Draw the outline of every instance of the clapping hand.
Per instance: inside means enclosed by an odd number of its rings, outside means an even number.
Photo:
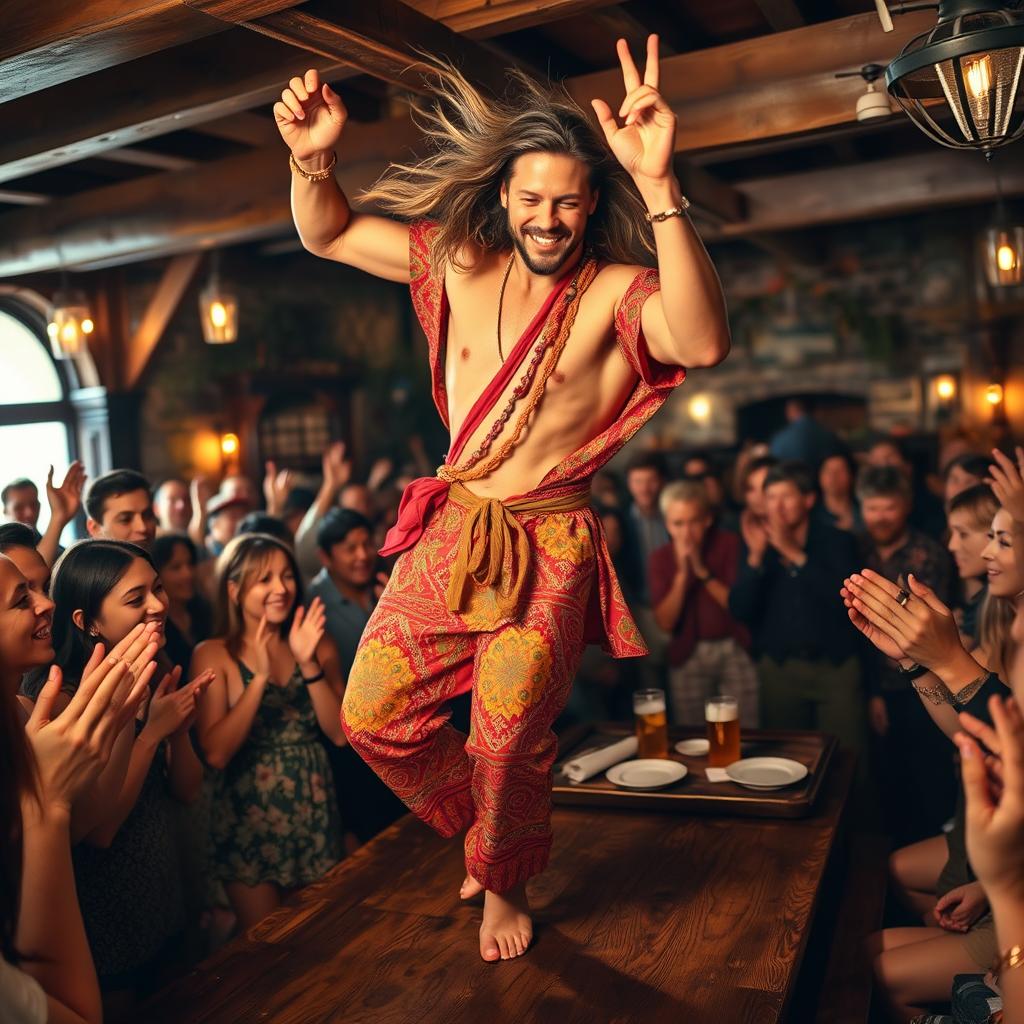
[[[352,475],[352,466],[351,461],[346,459],[346,447],[344,442],[339,441],[333,443],[326,449],[322,458],[322,470],[324,486],[330,490],[335,495],[348,483]]]
[[[293,471],[286,469],[278,470],[275,461],[267,461],[265,465],[265,474],[263,482],[263,490],[267,513],[274,516],[278,516],[282,513],[286,500],[294,485],[295,475]]]
[[[69,812],[76,798],[96,780],[108,761],[115,739],[127,722],[134,718],[156,666],[151,659],[137,677],[133,676],[130,664],[120,656],[104,656],[103,645],[97,645],[86,666],[79,686],[65,709],[55,718],[51,717],[63,681],[60,667],[53,666],[26,725],[26,737],[33,750],[39,784],[40,804]]]
[[[76,460],[69,467],[62,483],[59,487],[54,484],[54,466],[49,467],[46,483],[46,492],[52,518],[67,524],[73,520],[81,508],[81,498],[86,476],[83,464]]]
[[[968,857],[973,870],[992,901],[1004,897],[1018,901],[1024,900],[1024,863],[1021,859],[1021,851],[1024,847],[1024,717],[1013,697],[1004,701],[994,696],[988,701],[994,729],[963,713],[960,719],[966,730],[955,737],[962,759],[962,773],[966,799],[966,840]],[[984,737],[986,745],[999,757],[1002,769],[1001,783],[986,763],[977,741],[969,733]]]
[[[326,616],[323,603],[319,597],[315,597],[307,608],[297,607],[289,635],[289,647],[299,666],[315,664],[317,648],[324,634],[326,623]]]
[[[592,104],[610,148],[619,162],[636,181],[661,182],[671,176],[676,130],[676,117],[659,92],[658,36],[650,35],[647,42],[647,58],[642,81],[625,39],[618,39],[616,48],[622,71],[625,96],[618,111],[618,117],[625,120],[620,128],[608,103],[601,99],[593,99]]]
[[[993,463],[990,467],[990,476],[988,481],[1001,507],[1008,511],[1016,523],[1024,525],[1024,449],[1017,445],[1015,452],[1016,462],[997,449],[993,450]]]

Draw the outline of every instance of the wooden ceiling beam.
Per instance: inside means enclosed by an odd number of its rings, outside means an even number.
[[[92,190],[39,207],[13,211],[0,216],[0,278],[62,268],[92,269],[273,236],[293,230],[289,199],[289,174],[284,147],[275,145],[193,168],[145,177]],[[419,137],[407,116],[371,124],[351,124],[346,127],[345,144],[339,153],[338,180],[352,197],[376,179],[390,160],[406,158]]]
[[[885,62],[896,56],[907,41],[933,23],[935,17],[928,11],[901,16],[893,33],[882,33],[875,14],[858,15],[667,58],[661,62],[661,91],[678,116],[676,152],[694,152],[757,140],[789,136],[855,122],[855,101],[864,88],[859,79],[834,79],[835,72],[873,61]],[[622,94],[621,73],[616,69],[572,78],[567,84],[571,93],[585,110],[594,96],[616,101]]]
[[[507,79],[502,62],[482,44],[462,36],[445,25],[396,0],[376,0],[371,5],[362,0],[307,0],[300,7],[241,22],[248,28],[325,58],[350,65],[353,69],[418,93],[428,92],[423,73],[427,68],[416,50],[442,55],[456,65],[469,80],[500,95]]]
[[[52,201],[52,197],[42,193],[17,190],[6,190],[0,189],[0,203],[5,204],[32,206],[45,205]]]
[[[404,0],[407,4],[433,20],[442,22],[454,31],[476,39],[484,39],[510,32],[533,27],[617,4],[622,0]]]
[[[200,40],[0,105],[0,182],[13,180],[177,130],[238,116],[251,107],[272,103],[301,63],[316,68],[332,82],[353,72],[336,61],[298,53],[291,47],[259,36],[243,28],[231,28],[217,36]],[[64,116],[70,108],[76,110],[76,117]]]
[[[3,14],[4,31],[0,37],[0,103],[183,43],[225,30],[225,17],[254,18],[269,15],[291,5],[299,0],[89,0],[85,3],[70,3],[65,0],[5,0]]]
[[[194,277],[202,258],[202,252],[196,251],[175,256],[166,267],[154,293],[150,300],[128,348],[128,364],[125,376],[125,388],[132,391],[137,386],[186,290]]]
[[[974,154],[949,151],[936,147],[933,153],[871,161],[854,166],[805,172],[738,183],[734,187],[746,197],[748,214],[745,220],[718,224],[711,238],[746,237],[754,233],[785,232],[834,223],[891,218],[929,209],[995,202],[995,185],[990,168]],[[1024,195],[1024,167],[1019,164],[1002,167],[999,180],[1006,195]]]

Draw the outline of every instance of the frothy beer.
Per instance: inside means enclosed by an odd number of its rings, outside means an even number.
[[[661,689],[635,692],[633,704],[635,716],[639,758],[668,758],[668,738],[665,694]]]
[[[705,704],[707,735],[709,746],[709,765],[715,767],[724,767],[740,759],[740,732],[738,704],[735,698],[727,697],[709,699]]]

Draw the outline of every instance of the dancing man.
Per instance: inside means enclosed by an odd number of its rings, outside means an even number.
[[[643,656],[647,651],[625,604],[597,518],[589,507],[589,480],[659,408],[690,366],[714,366],[726,356],[730,342],[719,280],[695,231],[672,169],[676,118],[658,92],[657,36],[650,36],[643,80],[623,39],[617,45],[626,94],[616,116],[605,101],[593,100],[600,131],[568,96],[515,73],[516,97],[485,98],[451,66],[436,67],[435,99],[420,112],[433,151],[417,165],[393,165],[364,198],[400,219],[354,213],[332,174],[347,115],[340,97],[311,70],[292,79],[273,112],[291,153],[293,214],[306,250],[410,286],[414,306],[427,337],[435,405],[452,438],[438,475],[410,483],[382,554],[402,553],[366,628],[349,677],[341,716],[352,746],[417,815],[446,837],[466,830],[464,899],[485,890],[480,952],[489,961],[519,956],[533,938],[525,881],[545,868],[551,847],[550,787],[557,742],[551,727],[564,706],[586,642],[602,642],[614,657]],[[448,724],[447,702],[472,689],[471,729],[468,738]]]

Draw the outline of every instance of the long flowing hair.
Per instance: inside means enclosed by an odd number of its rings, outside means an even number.
[[[499,200],[500,185],[508,183],[515,161],[524,154],[539,152],[567,155],[582,162],[589,170],[591,187],[600,191],[597,205],[587,224],[586,239],[597,258],[612,262],[653,264],[655,253],[653,232],[645,217],[646,208],[633,181],[612,154],[599,128],[562,86],[542,86],[518,70],[509,70],[510,86],[503,98],[485,98],[453,65],[432,59],[428,69],[435,96],[414,106],[414,119],[425,135],[430,152],[417,164],[393,163],[363,198],[408,221],[427,217],[440,223],[432,242],[435,265],[449,263],[461,270],[469,269],[465,248],[468,242],[489,253],[505,251],[511,244],[506,212]]]
[[[226,545],[217,562],[217,596],[214,636],[224,639],[229,652],[236,658],[240,656],[245,628],[242,607],[248,590],[263,571],[272,555],[278,551],[286,557],[295,581],[295,599],[287,617],[278,630],[282,638],[287,638],[297,608],[303,599],[301,576],[293,550],[279,539],[268,534],[253,533],[236,536]],[[228,588],[233,582],[238,588],[237,598],[233,601]]]
[[[997,596],[986,591],[979,613],[978,642],[987,659],[987,668],[998,675],[1005,681],[1016,650],[1016,645],[1011,636],[1011,629],[1015,614],[1015,599]]]

